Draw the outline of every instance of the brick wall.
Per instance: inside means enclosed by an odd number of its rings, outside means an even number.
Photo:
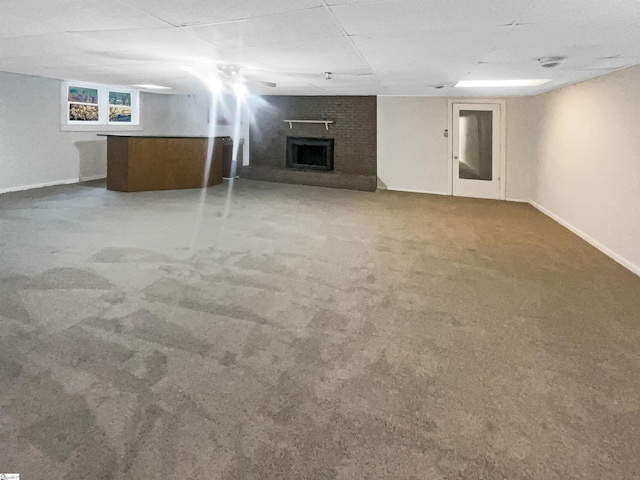
[[[335,142],[334,151],[334,177],[324,177],[323,186],[333,178],[338,182],[335,186],[345,187],[344,176],[369,176],[375,178],[377,170],[376,96],[265,96],[251,107],[255,118],[251,123],[250,144],[250,166],[275,170],[286,168],[286,136],[333,138]],[[294,124],[292,130],[283,119],[326,120],[334,121],[326,131],[324,124]],[[302,172],[294,178],[308,178],[324,174],[316,172]],[[291,181],[291,176],[284,173],[282,181]],[[273,178],[274,172],[269,173]]]

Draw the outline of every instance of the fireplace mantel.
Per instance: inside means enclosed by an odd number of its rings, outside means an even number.
[[[285,119],[284,122],[289,124],[290,129],[293,129],[293,123],[297,123],[318,124],[324,124],[327,131],[329,128],[329,124],[333,124],[334,122],[335,121],[325,120],[297,120]]]

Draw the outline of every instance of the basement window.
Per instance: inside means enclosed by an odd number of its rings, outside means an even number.
[[[62,118],[62,130],[79,130],[84,131],[107,130],[139,130],[139,91],[106,85],[82,82],[69,81],[62,84]]]

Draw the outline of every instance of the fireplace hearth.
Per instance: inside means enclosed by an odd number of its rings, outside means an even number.
[[[287,136],[286,161],[287,168],[298,170],[327,171],[333,170],[334,166],[334,139],[305,137],[295,137]]]

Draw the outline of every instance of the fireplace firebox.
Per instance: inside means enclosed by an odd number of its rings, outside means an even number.
[[[286,166],[290,169],[303,170],[326,171],[333,170],[334,164],[334,139],[303,137],[295,137],[287,136],[287,147]]]

